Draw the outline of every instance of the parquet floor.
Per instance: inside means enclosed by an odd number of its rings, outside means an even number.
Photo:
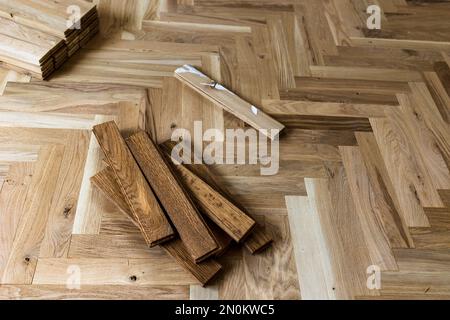
[[[55,298],[132,299],[409,299],[421,298],[450,299],[450,1],[364,0],[171,0],[93,0],[99,4],[102,34],[74,57],[46,83],[12,71],[0,70],[0,209],[0,298],[47,299]],[[135,227],[89,184],[89,177],[104,167],[103,156],[89,130],[96,124],[115,119],[126,135],[141,127],[163,143],[175,128],[193,128],[194,120],[202,120],[204,129],[244,127],[244,123],[212,105],[173,78],[173,71],[182,64],[194,65],[288,126],[280,141],[280,170],[277,176],[260,176],[257,165],[217,165],[210,168],[218,182],[275,237],[275,245],[264,254],[253,256],[236,247],[222,261],[227,271],[206,290],[197,286],[192,278],[159,249],[148,249]],[[373,2],[382,8],[382,30],[368,30],[366,9]],[[378,266],[381,272],[381,290],[367,288],[369,266]],[[81,272],[81,288],[77,291],[66,288],[75,269]]]

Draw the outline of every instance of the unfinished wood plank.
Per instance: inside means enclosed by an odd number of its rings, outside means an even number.
[[[310,205],[308,197],[288,196],[286,200],[296,259],[299,282],[301,295],[303,300],[332,300],[336,299],[335,286],[330,258],[318,214],[315,210],[316,207]]]
[[[197,283],[193,277],[176,264],[167,256],[144,259],[127,259],[123,258],[109,259],[63,259],[49,258],[39,259],[33,283],[35,285],[67,285],[68,271],[70,266],[78,266],[81,273],[80,282],[81,288],[85,285],[172,285],[175,283],[179,285],[189,285]]]
[[[168,164],[146,132],[142,131],[133,135],[126,140],[129,147],[132,153],[159,200],[162,204],[178,232],[182,241],[196,262],[201,262],[213,254],[218,247],[208,227],[185,190],[180,184]]]
[[[373,262],[383,270],[397,270],[398,268],[390,246],[386,230],[386,220],[384,217],[390,213],[382,211],[384,199],[376,196],[369,179],[369,175],[366,168],[360,151],[358,147],[340,147],[340,151],[343,158],[343,162],[346,172],[351,193],[358,215],[366,242]]]
[[[381,154],[377,145],[376,139],[372,133],[356,133],[356,136],[361,154],[364,160],[365,167],[372,187],[376,197],[377,204],[375,207],[381,215],[378,220],[383,224],[383,229],[389,241],[392,248],[402,248],[413,247],[413,242],[405,220],[400,213],[403,210],[398,199],[396,191],[387,170]]]
[[[427,86],[430,92],[443,119],[448,123],[450,123],[450,81],[446,89],[437,74],[434,72],[428,72],[423,74],[427,81]]]
[[[19,223],[11,249],[11,253],[4,271],[3,277],[0,283],[13,284],[31,284],[34,275],[39,253],[40,246],[45,234],[45,230],[56,186],[64,151],[64,147],[60,146],[43,146],[40,152],[38,162],[36,165],[33,177],[29,187],[24,206],[24,213]]]
[[[44,238],[41,244],[39,253],[39,257],[66,257],[68,253],[72,232],[78,197],[80,191],[88,148],[90,132],[86,130],[74,130],[66,141],[67,146],[62,160],[55,193],[51,205]]]
[[[248,215],[248,213],[241,205],[231,200],[235,200],[221,185],[206,165],[190,165],[185,167],[203,182],[205,182],[219,195],[226,199],[244,213]],[[256,224],[253,229],[253,230],[244,241],[243,243],[246,249],[252,254],[258,254],[270,247],[273,242],[273,238],[260,226]],[[167,142],[161,146],[168,157],[174,144]],[[185,187],[189,190],[188,186]],[[179,168],[180,166],[175,167]]]
[[[191,66],[187,65],[175,70],[175,77],[206,98],[250,125],[271,139],[275,139],[284,128],[282,124],[266,115],[258,108],[243,100],[233,93],[221,85],[215,82],[207,76]]]
[[[26,162],[14,164],[10,167],[6,176],[5,177],[6,182],[1,181],[2,188],[0,191],[0,226],[1,230],[0,235],[0,281],[3,277],[4,273],[11,251],[15,235],[21,218],[25,212],[25,201],[23,201],[27,194],[28,190],[34,170],[34,163]]]
[[[161,244],[162,248],[186,270],[189,272],[204,286],[221,271],[222,266],[213,260],[209,260],[196,264],[193,260],[187,249],[181,240],[172,241]],[[113,203],[117,205],[130,220],[136,225],[138,225],[135,217],[131,210],[119,185],[114,175],[112,169],[107,168],[93,177],[92,181]]]
[[[218,286],[216,285],[207,287],[207,288],[196,285],[191,285],[190,288],[190,300],[219,300],[219,293]]]
[[[72,232],[74,234],[98,234],[100,229],[102,213],[101,209],[104,202],[92,188],[89,179],[99,170],[103,168],[103,155],[100,147],[93,133],[91,135],[84,168],[80,191],[78,199],[78,204],[76,209]],[[98,124],[115,119],[115,117],[109,116],[99,116],[101,115],[95,117],[95,124]]]
[[[446,162],[448,167],[450,167],[450,131],[448,125],[441,116],[437,107],[425,83],[419,82],[410,82],[410,86],[415,103],[416,101],[417,110],[422,117],[425,124],[435,137],[439,149]]]
[[[0,286],[0,299],[5,300],[187,300],[189,296],[189,290],[188,286],[146,286],[148,285],[136,286],[131,284],[129,285],[100,285],[94,286],[88,285],[84,285],[78,290],[67,289],[67,285],[4,285]]]
[[[371,292],[366,286],[366,270],[372,264],[358,220],[356,218],[357,213],[353,204],[349,200],[350,191],[342,168],[338,167],[336,168],[330,167],[330,177],[329,181],[325,179],[305,179],[311,206],[313,206],[318,213],[324,236],[329,250],[331,263],[335,281],[334,291],[337,299],[352,299],[358,295],[369,295],[376,294],[376,292]]]
[[[428,227],[429,223],[423,209],[421,200],[419,197],[419,190],[423,189],[422,175],[417,175],[417,169],[411,161],[416,159],[410,157],[406,151],[405,153],[404,141],[399,139],[398,135],[395,132],[395,125],[387,119],[371,119],[371,123],[373,128],[378,147],[382,156],[388,173],[394,186],[401,209],[400,213],[409,227]]]
[[[174,233],[172,228],[166,218],[156,198],[140,170],[114,122],[108,122],[103,124],[95,126],[93,131],[118,180],[121,189],[141,229],[148,245],[152,247],[173,237]]]

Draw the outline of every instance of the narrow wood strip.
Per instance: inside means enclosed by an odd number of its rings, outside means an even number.
[[[265,114],[261,110],[242,99],[221,85],[216,83],[207,76],[191,66],[185,65],[175,71],[175,77],[206,98],[250,125],[271,139],[275,139],[284,128],[282,124]],[[215,86],[210,85],[214,82]]]
[[[359,214],[357,216],[360,221],[364,237],[366,241],[371,260],[383,270],[397,270],[398,268],[391,249],[389,239],[390,228],[394,228],[396,224],[392,225],[386,223],[391,221],[392,217],[390,215],[389,207],[385,207],[385,200],[381,197],[377,196],[376,192],[370,181],[370,176],[366,168],[360,149],[357,147],[340,147],[340,151],[342,156],[348,182],[355,207]]]
[[[8,171],[4,177],[7,182],[0,181],[0,186],[2,186],[0,193],[0,206],[1,210],[0,219],[0,231],[1,235],[0,248],[0,280],[2,279],[11,251],[17,228],[18,228],[21,218],[25,213],[25,203],[24,198],[26,197],[33,173],[34,169],[34,163],[28,162],[19,162],[8,166]],[[0,180],[3,178],[0,171]]]
[[[165,249],[169,255],[177,261],[182,267],[188,271],[204,286],[222,269],[221,265],[211,259],[198,264],[195,263],[181,240],[172,241],[161,244],[161,247]],[[128,216],[133,223],[138,226],[137,222],[124,196],[111,168],[107,168],[94,176],[91,180],[94,185],[119,208],[121,209],[126,216]]]
[[[140,131],[127,139],[126,141],[132,153],[159,200],[176,228],[181,239],[196,262],[201,262],[213,254],[218,247],[210,231],[205,222],[186,192],[175,176],[155,145],[144,131]]]
[[[121,135],[119,130],[115,122],[108,122],[103,124],[95,126],[93,131],[109,163],[117,178],[121,190],[125,196],[126,201],[139,225],[148,245],[152,247],[160,243],[173,238],[174,232],[170,224],[164,214],[153,192],[145,179]]]
[[[45,146],[41,149],[32,179],[29,186],[23,209],[24,211],[17,228],[14,240],[11,247],[9,259],[4,271],[3,277],[0,282],[6,284],[31,284],[33,279],[39,254],[40,246],[45,234],[45,230],[51,207],[53,196],[56,192],[56,187],[64,152],[64,146]]]
[[[104,204],[103,198],[99,197],[97,193],[95,193],[90,183],[89,178],[99,170],[103,168],[103,157],[101,149],[93,133],[91,135],[83,173],[83,176],[76,209],[72,232],[72,234],[98,234],[100,229],[102,216],[102,211],[101,209]],[[107,116],[99,115],[95,117],[95,124],[98,124],[116,119],[118,118],[114,116]]]
[[[232,238],[239,243],[250,233],[256,222],[202,180],[182,165],[175,165],[174,167],[184,185],[188,189],[199,206],[207,215],[213,221]]]
[[[395,188],[387,169],[379,149],[375,138],[372,133],[356,133],[359,149],[363,158],[368,177],[377,199],[375,207],[381,215],[380,220],[383,224],[383,228],[388,238],[392,248],[401,248],[414,247],[412,239],[405,221],[402,216],[402,206]]]
[[[245,209],[240,205],[232,200],[233,198],[226,190],[222,188],[210,171],[208,167],[204,165],[190,165],[185,167],[201,180],[209,185],[214,191],[216,193],[220,195],[229,201],[243,212],[248,215]],[[260,253],[269,247],[273,242],[273,238],[268,234],[264,228],[257,224],[255,224],[254,228],[247,238],[244,239],[243,244],[248,251],[252,254]],[[169,157],[174,143],[168,141],[161,145],[166,155]],[[188,190],[190,189],[186,186]]]
[[[303,300],[336,300],[336,295],[333,289],[335,282],[331,265],[328,249],[320,222],[319,215],[316,210],[316,206],[310,204],[308,197],[288,196],[286,202],[294,247],[301,295]]]
[[[189,288],[186,286],[154,286],[142,285],[138,286],[131,284],[129,285],[85,285],[81,286],[80,290],[72,290],[67,288],[67,285],[4,285],[0,286],[0,300],[76,300],[80,299],[95,300],[187,300],[189,297]]]

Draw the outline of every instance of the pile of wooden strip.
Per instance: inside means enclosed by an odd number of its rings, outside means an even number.
[[[224,254],[233,241],[243,244],[253,254],[259,253],[270,245],[272,241],[246,212],[231,202],[219,188],[201,179],[193,170],[182,165],[174,165],[169,156],[170,146],[158,147],[143,130],[124,140],[115,122],[111,121],[95,126],[93,131],[104,154],[108,167],[91,178],[92,183],[122,211],[127,215],[140,230],[149,247],[160,246],[203,285],[217,275],[223,267],[214,259]]]
[[[50,2],[46,0],[0,0],[0,62],[9,68],[24,71],[37,78],[44,79],[49,76],[91,39],[99,31],[99,22],[96,5],[82,0],[56,0]]]

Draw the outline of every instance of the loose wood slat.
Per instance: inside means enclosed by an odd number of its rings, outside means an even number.
[[[220,196],[226,199],[244,213],[247,214],[243,207],[232,201],[233,197],[221,187],[207,167],[203,165],[190,165],[185,167],[200,180],[210,186],[213,190],[216,196]],[[273,238],[261,227],[256,223],[250,234],[244,239],[243,243],[246,249],[252,254],[260,253],[269,247],[273,242]],[[170,157],[170,152],[173,146],[172,142],[167,142],[161,145],[161,146],[164,151],[166,156]],[[185,185],[186,189],[190,190],[189,186]],[[180,169],[180,166],[176,167]]]
[[[96,34],[99,22],[95,4],[79,0],[70,1],[66,0],[59,0],[51,3],[41,0],[18,0],[14,2],[4,0],[0,0],[0,61],[9,67],[26,72],[39,79],[45,79]],[[80,10],[79,28],[68,27],[67,22],[69,17],[68,8],[75,4]]]
[[[203,96],[219,106],[247,123],[267,136],[271,139],[275,139],[284,128],[282,124],[268,116],[255,106],[245,101],[218,83],[213,87],[211,85],[214,81],[193,67],[188,65],[186,65],[175,70],[175,77]]]
[[[212,220],[231,237],[237,242],[241,242],[252,230],[256,223],[256,222],[229,201],[185,167],[181,165],[174,166],[176,171],[186,187],[191,193],[197,203],[208,216]]]
[[[187,249],[181,240],[174,240],[160,245],[185,269],[191,273],[202,285],[206,285],[222,268],[218,263],[213,260],[209,260],[196,264],[193,260]],[[117,182],[112,169],[106,168],[93,177],[91,180],[101,191],[137,225],[137,222],[124,196],[120,187]]]
[[[186,192],[177,180],[170,168],[154,144],[145,132],[141,131],[133,135],[126,140],[131,151],[158,198],[162,204],[179,234],[181,239],[192,256],[195,262],[199,262],[207,258],[213,254],[218,247],[208,227]]]
[[[115,122],[109,122],[95,126],[93,131],[109,163],[117,178],[121,190],[125,196],[127,204],[129,205],[134,215],[149,246],[153,246],[173,238],[174,232],[163,212],[153,192],[145,179],[121,135],[119,130]]]

